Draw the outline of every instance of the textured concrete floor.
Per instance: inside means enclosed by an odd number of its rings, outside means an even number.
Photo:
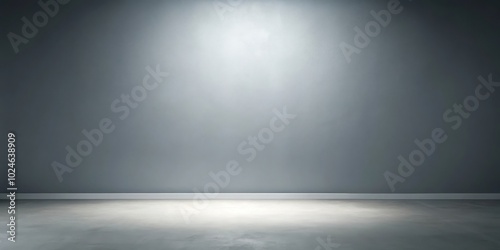
[[[82,250],[97,249],[101,250],[198,249],[279,249],[290,250],[349,249],[392,250],[415,249],[465,249],[500,250],[500,201],[274,201],[209,201],[208,206],[188,216],[204,203],[193,207],[192,201],[66,201],[19,201],[17,205],[17,243],[6,242],[4,230],[0,231],[1,238],[0,249],[39,250]],[[0,221],[4,226],[7,219],[7,209],[1,209]],[[7,201],[0,201],[1,206],[7,208]]]

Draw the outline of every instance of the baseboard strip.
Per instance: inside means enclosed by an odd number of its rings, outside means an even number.
[[[38,199],[42,200],[57,199],[96,199],[115,200],[126,199],[138,200],[142,199],[147,200],[179,200],[202,199],[216,199],[223,200],[227,199],[242,200],[320,200],[500,200],[500,193],[370,193],[297,193],[220,193],[216,195],[210,196],[200,193],[107,193],[16,193],[16,199],[21,200],[31,200]],[[5,200],[9,198],[7,193],[2,193],[0,199]]]

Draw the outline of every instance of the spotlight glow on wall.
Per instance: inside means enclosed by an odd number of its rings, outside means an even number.
[[[202,24],[204,28],[203,34],[210,37],[209,40],[217,40],[216,44],[221,48],[221,55],[226,59],[240,61],[246,61],[261,58],[269,54],[273,48],[279,47],[276,40],[277,33],[280,33],[282,26],[281,15],[278,2],[267,3],[252,1],[248,1],[240,5],[227,17],[222,20],[218,20],[212,25]]]
[[[264,27],[260,27],[254,23],[246,21],[248,22],[240,22],[236,23],[225,33],[224,42],[224,46],[228,53],[236,56],[240,56],[248,54],[259,57],[266,53],[266,46],[269,41],[270,35],[269,31]]]

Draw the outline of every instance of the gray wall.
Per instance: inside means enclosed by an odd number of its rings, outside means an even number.
[[[494,1],[401,1],[402,12],[392,15],[391,21],[348,63],[339,46],[343,41],[354,46],[355,26],[363,27],[373,19],[369,12],[387,9],[387,1],[292,1],[264,3],[248,1],[233,8],[247,14],[248,23],[228,18],[222,21],[210,1],[75,1],[61,6],[57,14],[15,53],[6,37],[2,42],[2,133],[13,129],[17,135],[17,180],[20,192],[193,192],[193,187],[201,190],[212,181],[209,173],[224,170],[228,161],[238,161],[242,170],[219,192],[346,192],[379,193],[392,192],[383,174],[389,171],[398,175],[399,155],[407,159],[416,146],[413,140],[431,138],[434,128],[442,128],[447,138],[402,182],[395,185],[394,192],[500,192],[500,86],[457,126],[458,114],[449,114],[448,122],[443,119],[444,112],[474,93],[480,76],[500,81],[499,5]],[[108,118],[114,128],[91,153],[59,181],[53,169],[54,161],[66,165],[66,145],[74,149],[85,138],[81,131],[96,129],[104,118]],[[274,133],[272,141],[249,162],[250,153],[239,154],[238,145],[268,127],[275,114],[273,109],[282,110],[285,106],[288,112],[297,115],[282,131]],[[110,105],[123,94],[130,94],[148,72],[145,67],[157,65],[169,74],[135,109],[119,102],[113,111]],[[35,2],[2,1],[2,35],[11,32],[21,34],[22,16],[32,17],[40,8]],[[6,152],[6,143],[1,143],[0,152]],[[6,178],[1,177],[0,186],[6,186]]]

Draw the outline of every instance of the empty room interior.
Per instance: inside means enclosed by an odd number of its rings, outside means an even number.
[[[153,0],[1,0],[1,38],[0,143],[0,250],[193,250],[202,249],[241,250],[429,250],[500,250],[500,1],[490,0],[471,1],[461,0]]]

